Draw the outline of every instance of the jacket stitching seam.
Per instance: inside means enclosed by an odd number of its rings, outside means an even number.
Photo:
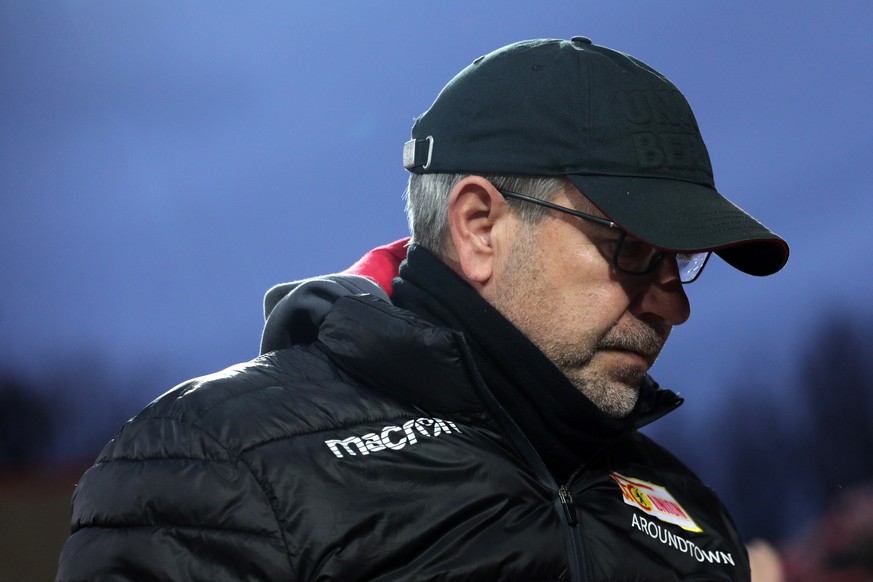
[[[276,503],[278,499],[273,488],[269,486],[269,482],[262,482],[256,475],[250,464],[240,456],[239,462],[246,467],[252,478],[258,485],[263,495],[265,500],[270,508],[274,518],[279,536],[284,546],[286,559],[288,563],[289,574],[293,574],[294,570],[294,566],[291,560],[290,551],[288,542],[283,524],[277,512]]]
[[[251,389],[230,394],[218,400],[209,406],[203,409],[199,415],[199,419],[202,419],[209,414],[212,410],[221,405],[236,398],[273,388],[282,388],[283,386],[279,384],[271,384],[264,386],[258,386]]]
[[[285,384],[275,383],[264,386],[260,386],[241,392],[236,392],[217,401],[202,410],[198,416],[198,421],[203,419],[214,409],[232,400],[255,393],[275,388],[286,390],[294,387],[299,384],[308,385],[317,382],[323,385],[337,384],[348,385],[349,383],[334,377],[330,378],[315,378],[307,376],[298,380],[289,382]],[[161,417],[152,417],[155,418],[163,418]],[[173,418],[171,417],[162,417],[165,418]]]
[[[166,524],[123,525],[102,524],[102,525],[83,524],[81,530],[85,528],[99,530],[99,529],[122,530],[155,529],[162,529],[169,528],[181,530],[206,531],[218,532],[232,534],[243,534],[256,536],[271,539],[283,538],[283,536],[277,536],[273,534],[263,533],[258,531],[238,528],[215,527],[195,525],[184,525],[168,523]]]
[[[212,444],[216,445],[227,454],[227,459],[234,459],[234,457],[223,443],[203,427],[196,423],[188,421],[172,416],[164,416],[162,415],[137,418],[131,421],[121,429],[119,437],[131,423],[143,423],[155,420],[164,421],[169,421],[176,423],[192,430],[196,431],[209,440]],[[118,459],[130,459],[128,455],[116,457],[105,456],[101,455],[97,460],[94,466]],[[195,459],[212,460],[205,456],[203,457],[191,457],[191,460]],[[151,457],[142,460],[160,459],[164,457]]]
[[[157,461],[200,461],[212,463],[217,463],[234,464],[235,460],[232,457],[222,458],[202,456],[203,457],[191,456],[154,456],[139,458],[125,455],[108,458],[99,461],[94,464],[95,467],[114,462],[124,462],[135,463]]]
[[[272,487],[268,495],[265,484],[256,475],[248,462],[240,456],[232,454],[224,444],[207,430],[197,424],[174,417],[160,416],[154,416],[144,420],[169,420],[196,431],[222,449],[227,455],[228,459],[220,462],[233,462],[244,466],[261,491],[267,504],[274,518],[279,539],[281,539],[285,550],[285,556],[289,564],[289,573],[293,572],[293,564],[291,564],[289,546],[273,501],[275,497]],[[255,533],[242,530],[235,530],[220,528],[208,528],[220,531],[239,531],[243,533]],[[157,460],[161,458],[142,459],[145,460]],[[256,534],[260,536],[270,537],[263,534]],[[210,459],[202,458],[204,460],[212,462]],[[106,459],[110,462],[115,459]]]

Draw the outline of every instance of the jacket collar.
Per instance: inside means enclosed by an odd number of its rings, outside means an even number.
[[[673,392],[659,389],[649,376],[644,381],[636,408],[626,419],[615,419],[605,414],[575,388],[557,367],[511,323],[441,261],[424,248],[413,246],[400,270],[401,279],[395,281],[394,302],[433,322],[461,331],[471,346],[476,363],[490,389],[526,435],[556,476],[565,475],[597,451],[676,408],[682,401]]]
[[[474,377],[480,373],[489,389],[529,439],[555,476],[562,478],[602,448],[671,411],[682,402],[680,398],[646,378],[636,410],[626,420],[607,417],[573,387],[558,369],[517,329],[443,263],[423,248],[413,246],[395,284],[394,306],[372,289],[378,286],[365,281],[335,281],[335,276],[293,287],[294,294],[283,288],[283,297],[272,310],[265,335],[272,350],[314,341],[339,367],[377,389],[434,414],[478,413],[486,409],[476,390]],[[315,300],[317,309],[302,309]],[[478,370],[471,370],[470,352]],[[299,329],[308,330],[301,338]],[[290,330],[277,334],[279,328]],[[301,319],[300,308],[307,316]]]
[[[372,295],[349,295],[339,298],[325,317],[319,331],[317,345],[326,349],[329,356],[341,368],[381,391],[433,413],[482,412],[483,405],[473,389],[473,382],[459,343],[460,337],[451,329],[434,325],[406,311]]]

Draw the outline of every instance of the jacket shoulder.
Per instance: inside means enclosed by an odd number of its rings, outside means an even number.
[[[222,459],[235,456],[264,442],[336,428],[337,424],[353,423],[357,416],[368,417],[373,411],[355,412],[354,403],[379,407],[379,395],[362,396],[359,384],[333,365],[321,351],[313,346],[297,346],[264,355],[221,371],[184,382],[159,397],[126,424],[101,452],[98,462],[121,458],[134,459],[177,456]],[[326,406],[335,412],[329,416],[319,413]]]
[[[274,352],[210,375],[190,380],[165,393],[128,422],[101,452],[95,464],[82,477],[73,496],[72,535],[62,549],[57,580],[95,579],[110,574],[135,578],[194,579],[205,571],[216,572],[216,580],[250,579],[288,579],[291,566],[285,539],[276,517],[271,482],[257,469],[260,445],[333,427],[337,421],[322,414],[329,402],[340,418],[355,418],[355,405],[342,406],[343,402],[369,403],[358,386],[334,367],[320,350],[309,345]],[[300,460],[286,459],[289,467]]]

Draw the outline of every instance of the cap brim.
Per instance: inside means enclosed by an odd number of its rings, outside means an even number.
[[[713,189],[699,184],[668,179],[580,175],[571,175],[570,180],[594,205],[631,235],[664,250],[679,252],[713,251],[728,263],[739,270],[752,275],[765,276],[779,271],[787,262],[789,249],[785,241]]]

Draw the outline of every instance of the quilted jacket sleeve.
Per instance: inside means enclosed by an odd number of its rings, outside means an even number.
[[[61,552],[57,581],[98,580],[198,580],[221,581],[291,579],[286,547],[270,503],[270,492],[258,483],[243,457],[235,456],[195,423],[151,414],[135,418],[104,448],[95,465],[84,474],[73,497],[72,534]]]

